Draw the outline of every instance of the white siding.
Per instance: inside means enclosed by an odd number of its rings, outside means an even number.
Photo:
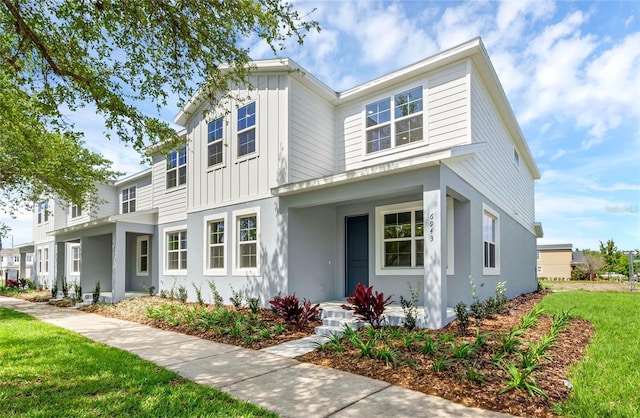
[[[208,167],[207,131],[209,122],[215,118],[211,115],[203,116],[202,108],[196,111],[186,125],[187,135],[189,143],[187,168],[188,210],[198,210],[246,201],[270,196],[270,188],[286,182],[286,166],[287,112],[288,107],[287,90],[287,76],[283,74],[264,74],[250,77],[249,81],[254,89],[236,88],[231,92],[236,97],[243,100],[234,100],[219,109],[215,117],[224,116],[223,139],[223,163],[212,167]],[[253,101],[256,103],[256,152],[237,158],[237,108]],[[154,184],[158,178],[154,167]]]
[[[484,142],[488,143],[488,147],[476,154],[474,158],[446,163],[449,167],[502,209],[506,213],[529,230],[533,232],[534,214],[534,184],[533,177],[522,158],[519,167],[514,164],[513,157],[514,144],[480,77],[473,68],[471,75],[471,115],[472,139],[474,143]],[[520,156],[524,155],[525,151],[518,150]]]
[[[335,118],[333,105],[319,97],[294,79],[289,78],[290,82],[289,130],[290,146],[288,151],[289,161],[289,181],[293,182],[320,177],[334,173],[335,167]]]
[[[152,175],[153,195],[153,199],[152,206],[158,208],[158,224],[163,223],[186,219],[186,215],[187,201],[186,202],[187,189],[186,185],[177,186],[168,190],[166,188],[166,157],[159,155],[153,157]],[[188,152],[187,159],[187,170],[189,166],[193,157],[193,152]],[[188,185],[190,178],[187,178],[187,185]]]
[[[336,151],[337,171],[344,171],[410,157],[417,153],[430,152],[444,149],[470,142],[469,121],[469,79],[467,61],[463,61],[414,79],[404,82],[384,91],[379,91],[361,100],[346,103],[338,107],[336,118],[336,135],[337,147]],[[397,147],[367,155],[364,110],[366,105],[414,87],[423,85],[424,137],[423,141]]]
[[[152,174],[151,173],[134,181],[127,182],[120,184],[117,189],[117,196],[118,205],[116,209],[118,214],[122,214],[122,193],[123,189],[133,187],[131,186],[136,186],[135,210],[137,212],[153,208],[152,207],[153,202],[152,195],[153,191],[152,178]]]

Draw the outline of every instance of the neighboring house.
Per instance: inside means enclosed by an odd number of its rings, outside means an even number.
[[[99,280],[114,301],[130,292],[152,284],[157,292],[184,285],[194,300],[196,287],[208,296],[208,282],[213,280],[225,300],[231,295],[231,287],[266,304],[274,295],[295,293],[316,302],[345,298],[361,282],[387,294],[409,297],[408,283],[421,289],[420,301],[427,310],[426,325],[437,329],[453,319],[447,309],[460,301],[471,302],[469,276],[473,276],[481,298],[492,295],[498,282],[505,281],[509,297],[536,289],[534,250],[541,228],[534,215],[534,181],[540,175],[483,45],[479,38],[343,92],[333,91],[290,59],[256,60],[249,86],[232,86],[233,99],[224,99],[214,105],[197,95],[176,115],[175,123],[183,127],[187,145],[167,155],[154,155],[151,169],[102,187],[101,196],[106,202],[96,214],[82,214],[77,221],[56,205],[53,227],[36,225],[35,250],[48,248],[53,274],[57,279],[78,272],[86,292]]]
[[[33,270],[33,253],[29,252],[22,252],[20,248],[16,247],[17,248],[4,249],[0,250],[0,277],[4,285],[7,279],[12,279],[14,280],[20,278],[31,279],[34,277]]]
[[[580,251],[573,251],[573,244],[556,244],[554,245],[538,245],[536,255],[537,264],[536,271],[538,278],[559,279],[571,279],[573,270],[578,266],[585,263],[584,254]]]

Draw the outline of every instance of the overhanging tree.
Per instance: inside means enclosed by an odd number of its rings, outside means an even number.
[[[213,100],[221,98],[230,83],[245,83],[251,68],[249,51],[241,46],[243,41],[262,39],[277,54],[291,37],[301,44],[307,30],[318,29],[317,22],[308,21],[288,3],[272,0],[240,0],[230,1],[208,0],[142,0],[50,1],[0,0],[0,167],[0,195],[10,213],[45,192],[68,202],[81,203],[88,197],[95,198],[95,184],[116,174],[110,168],[110,162],[85,148],[81,135],[65,116],[63,109],[71,111],[90,105],[105,119],[105,137],[115,136],[139,151],[160,142],[171,144],[179,141],[170,125],[155,116],[139,110],[140,103],[153,103],[158,111],[168,104],[169,97],[178,96],[177,106],[182,106],[198,86],[202,96]],[[220,67],[226,63],[230,71]]]

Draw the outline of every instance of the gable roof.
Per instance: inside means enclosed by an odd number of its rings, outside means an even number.
[[[331,89],[318,79],[290,58],[259,60],[253,61],[254,71],[261,74],[272,72],[284,72],[296,79],[329,102],[336,105],[360,98],[376,90],[388,87],[426,72],[434,70],[464,59],[470,59],[473,63],[486,87],[503,121],[513,140],[516,147],[534,179],[540,179],[540,173],[493,66],[480,36],[469,41],[426,58],[422,60],[339,93]],[[174,122],[179,125],[186,126],[187,121],[206,99],[202,90],[198,90],[175,117]],[[223,66],[223,70],[229,70],[228,66]]]

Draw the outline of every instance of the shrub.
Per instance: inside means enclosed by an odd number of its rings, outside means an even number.
[[[235,308],[237,309],[241,307],[242,307],[243,299],[244,299],[241,290],[235,291],[232,286],[230,286],[232,296],[230,297],[230,301]]]
[[[409,291],[411,296],[409,301],[402,296],[400,296],[400,303],[405,317],[404,321],[404,325],[407,329],[411,330],[415,329],[417,321],[417,306],[419,299],[419,286],[413,289],[410,283],[408,283]]]
[[[74,285],[75,299],[80,302],[81,300],[82,302],[82,288],[79,282],[75,282]]]
[[[260,299],[259,298],[251,297],[253,298],[248,298],[247,301],[249,307],[252,313],[257,314],[259,309],[259,303]]]
[[[33,279],[23,279],[24,281],[24,287],[35,291],[36,287]]]
[[[199,305],[202,306],[204,305],[204,301],[202,297],[201,287],[202,286],[198,287],[192,281],[192,285],[196,293],[196,298]]]
[[[178,299],[183,303],[187,303],[186,302],[188,298],[188,294],[187,290],[185,286],[179,285],[177,291],[178,295]]]
[[[97,281],[93,292],[92,299],[94,304],[97,304],[99,301],[101,288],[100,281]]]
[[[58,289],[57,283],[54,283],[51,289],[52,297],[52,298],[56,298],[57,297]]]
[[[154,295],[155,287],[156,286],[152,286],[154,285],[147,287],[145,283],[142,283],[142,287],[147,291],[149,296],[153,296]]]
[[[301,306],[299,298],[296,297],[295,294],[284,296],[276,295],[273,300],[269,301],[276,313],[284,318],[286,322],[301,326],[305,325],[316,317],[319,312],[319,304],[311,305],[311,302],[305,298]]]
[[[384,294],[373,290],[373,285],[367,288],[361,284],[357,284],[353,296],[347,297],[346,299],[349,305],[344,304],[340,306],[346,310],[352,310],[361,319],[370,324],[374,327],[379,328],[384,318],[383,314],[387,305],[391,304],[391,296],[385,299]]]
[[[223,303],[223,299],[216,287],[216,285],[214,281],[209,281],[211,282],[208,282],[211,292],[212,296],[212,302],[217,308],[222,307]]]
[[[470,306],[470,308],[473,318],[474,316],[476,326],[481,326],[482,322],[486,316],[485,304],[478,299],[479,298],[474,298]]]
[[[63,298],[68,298],[69,289],[68,284],[66,277],[63,277],[62,280],[62,286]]]
[[[465,303],[461,301],[456,305],[454,309],[456,314],[458,328],[461,335],[466,335],[469,325],[469,318],[467,310],[467,307]]]

